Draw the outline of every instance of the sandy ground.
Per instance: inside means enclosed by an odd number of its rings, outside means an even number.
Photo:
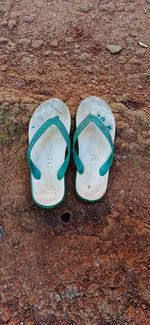
[[[94,0],[88,1],[74,0],[0,0],[0,27],[1,31],[0,42],[0,115],[1,127],[0,142],[1,146],[0,167],[1,171],[0,184],[1,193],[0,240],[0,325],[117,325],[148,325],[150,321],[149,306],[150,296],[148,270],[148,255],[150,226],[149,221],[150,210],[149,201],[149,138],[150,112],[148,108],[149,92],[149,42],[148,36],[149,26],[149,0]],[[72,159],[67,176],[67,190],[65,202],[58,208],[51,210],[40,209],[33,203],[31,196],[26,155],[28,143],[27,137],[28,125],[31,115],[39,103],[48,98],[57,97],[65,101],[69,107],[73,117],[72,136],[75,128],[74,119],[79,101],[89,95],[98,95],[109,103],[115,115],[117,126],[114,163],[110,173],[108,190],[103,200],[95,204],[88,204],[79,200],[74,193],[74,175],[75,169]],[[113,54],[105,47],[109,44],[119,45],[123,48],[119,53]],[[137,42],[142,42],[148,47],[140,46]]]

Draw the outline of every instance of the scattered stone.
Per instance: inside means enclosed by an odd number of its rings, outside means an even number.
[[[102,42],[101,38],[99,34],[95,34],[97,35],[93,35],[94,43],[95,41],[96,45],[101,46]]]
[[[79,54],[80,50],[75,48],[74,50],[74,54]]]
[[[136,57],[132,57],[129,61],[128,59],[128,63],[134,65],[132,64],[139,65],[140,64],[138,59]]]
[[[74,48],[79,49],[80,47],[80,45],[76,43],[74,44]]]
[[[134,45],[135,41],[136,40],[132,37],[127,37],[126,40],[126,44],[129,45]]]
[[[118,58],[118,62],[121,64],[125,64],[127,62],[127,58],[123,56],[121,56]]]
[[[15,19],[11,19],[10,21],[9,19],[8,26],[11,30],[12,29],[17,26],[17,21]]]
[[[107,44],[106,46],[106,50],[107,48],[112,54],[119,53],[122,49],[122,47],[118,45],[111,44]]]
[[[94,79],[92,80],[91,78],[91,83],[95,85],[98,85],[99,84],[98,80]]]
[[[126,4],[125,3],[121,4],[119,3],[117,4],[116,5],[117,11],[121,12],[124,11],[125,11]]]
[[[34,16],[24,16],[24,21],[29,24],[33,22],[34,20]]]
[[[144,48],[148,48],[148,44],[147,46],[146,44],[142,42],[138,42],[138,45]]]
[[[50,52],[52,51],[48,50],[43,53],[45,57],[46,56],[48,56],[52,53]]]
[[[7,26],[8,23],[7,20],[4,20],[0,22],[0,26],[3,26],[1,27],[6,26]]]
[[[4,71],[2,72],[7,71],[7,65],[0,65],[0,71]]]
[[[0,4],[0,13],[2,13],[3,14],[7,12],[9,8],[7,3],[3,2]]]
[[[113,14],[115,12],[116,8],[114,4],[113,4],[111,0],[110,3],[105,4],[101,4],[100,2],[99,7],[99,11],[104,11],[108,13],[109,14]]]
[[[31,43],[31,39],[29,38],[22,38],[18,41],[19,42],[17,43],[25,48],[27,48]]]
[[[4,238],[3,237],[3,229],[0,225],[0,239]]]
[[[77,18],[73,17],[72,16],[71,24],[73,28],[74,26],[74,28],[78,26],[79,22],[79,20]]]
[[[79,7],[80,11],[84,12],[85,13],[89,12],[92,7],[92,4],[90,3],[87,3],[83,4]]]
[[[29,65],[32,63],[33,63],[33,58],[32,57],[24,56],[23,55],[22,61],[21,59],[22,63]]]
[[[27,51],[24,51],[16,53],[17,59],[20,59],[24,56],[28,56],[28,52]]]
[[[57,47],[58,45],[58,41],[57,40],[53,40],[51,43],[52,48],[53,47]]]
[[[137,48],[136,51],[137,56],[142,57],[143,57],[143,56],[145,53],[145,48],[141,47],[139,48]]]
[[[66,290],[65,294],[66,298],[73,299],[80,296],[80,294],[77,288],[70,288]]]
[[[50,295],[52,299],[53,299],[57,302],[60,302],[62,299],[60,295],[58,293],[54,292],[52,293],[50,294],[52,295]]]
[[[137,31],[131,28],[130,32],[129,30],[129,35],[135,37],[137,37]]]
[[[16,47],[16,43],[13,42],[9,40],[8,45],[7,43],[7,47],[9,51],[13,51]]]
[[[6,44],[8,42],[8,38],[2,37],[0,37],[0,44]]]
[[[86,61],[90,60],[91,58],[91,54],[84,52],[86,53],[82,53],[79,58],[80,58],[80,60],[85,62]]]
[[[66,43],[70,43],[74,42],[74,39],[71,37],[67,37],[66,39]]]
[[[39,49],[44,43],[44,41],[42,40],[36,40],[32,42],[32,47],[35,49]]]
[[[61,57],[61,52],[53,51],[53,56],[56,57],[54,56]]]
[[[61,296],[60,295],[56,293],[54,297],[54,301],[55,299],[58,303],[59,302],[61,301]]]

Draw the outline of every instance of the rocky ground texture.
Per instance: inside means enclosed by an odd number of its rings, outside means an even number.
[[[148,37],[149,25],[148,24],[150,0],[75,0],[23,0],[0,0],[0,121],[1,125],[0,142],[0,167],[1,171],[0,182],[1,213],[0,218],[0,325],[148,325],[150,321],[149,305],[150,299],[150,291],[148,271],[148,260],[150,225],[149,186],[150,111],[148,107],[149,95],[149,41]],[[80,101],[88,95],[98,95],[110,104],[116,118],[117,130],[115,146],[115,160],[110,173],[108,191],[101,202],[94,204],[84,203],[75,196],[73,186],[75,168],[71,160],[67,180],[67,192],[65,202],[56,209],[46,210],[38,208],[31,199],[28,168],[26,156],[28,143],[27,134],[29,120],[35,108],[42,101],[52,97],[57,97],[67,102],[73,117],[72,135],[75,127],[74,121],[75,113]]]

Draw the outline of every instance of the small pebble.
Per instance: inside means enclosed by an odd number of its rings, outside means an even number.
[[[57,40],[53,40],[51,43],[52,48],[53,47],[57,47],[58,45],[58,41]]]
[[[7,47],[9,51],[13,51],[15,49],[16,45],[15,43],[9,40]]]
[[[54,292],[53,294],[53,298],[56,302],[60,302],[62,300],[60,295],[58,293]]]
[[[0,71],[7,71],[8,68],[7,65],[1,65],[0,67]]]
[[[82,53],[79,58],[80,60],[85,62],[86,61],[90,60],[91,58],[91,54],[84,52],[86,53]]]
[[[148,45],[147,45],[142,42],[138,42],[138,45],[144,48],[148,48]]]
[[[85,13],[89,12],[92,7],[93,6],[89,3],[85,4],[83,2],[80,7],[80,11],[84,12]]]
[[[71,43],[75,41],[74,40],[72,37],[67,37],[66,40],[67,43]]]
[[[48,56],[52,53],[51,52],[50,50],[46,50],[43,54],[45,55],[43,56]]]
[[[24,21],[29,24],[33,22],[34,20],[34,16],[24,16]]]
[[[28,56],[23,56],[22,61],[21,59],[22,63],[26,64],[30,64],[33,63],[33,58],[32,58]]]
[[[0,37],[0,43],[2,44],[6,44],[8,42],[8,38],[2,37]]]
[[[31,39],[29,38],[22,38],[18,40],[18,44],[24,47],[25,48],[27,48],[31,43]]]
[[[119,53],[122,49],[122,47],[118,45],[111,44],[107,44],[106,46],[106,50],[107,48],[112,54]]]
[[[17,21],[14,19],[10,20],[9,19],[8,26],[10,29],[11,29],[17,26]]]
[[[6,26],[8,25],[8,24],[7,20],[4,20],[0,22],[0,26],[3,26],[1,27]]]
[[[2,13],[3,14],[7,12],[9,8],[7,4],[4,2],[3,1],[0,5],[0,13]]]
[[[35,49],[39,49],[44,43],[44,41],[42,40],[36,40],[32,42],[32,47]]]

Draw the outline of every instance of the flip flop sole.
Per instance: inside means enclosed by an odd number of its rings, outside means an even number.
[[[92,202],[96,202],[103,197],[106,191],[107,187],[109,172],[109,170],[105,176],[99,176],[99,169],[105,162],[108,158],[111,152],[111,149],[109,145],[107,140],[103,134],[96,126],[94,123],[89,123],[79,136],[78,141],[79,156],[84,166],[84,173],[80,175],[77,171],[76,178],[76,191],[79,197],[87,201]],[[106,102],[99,98],[95,96],[90,96],[81,102],[77,112],[76,119],[76,127],[90,114],[97,116],[103,122],[106,127],[109,126],[111,136],[114,143],[115,135],[115,121],[114,116],[110,108]]]
[[[53,125],[47,129],[34,146],[31,155],[32,160],[40,171],[41,172],[41,176],[40,180],[35,179],[31,172],[31,182],[32,196],[35,203],[41,207],[47,208],[51,208],[56,206],[61,203],[64,197],[65,191],[65,182],[64,178],[58,181],[57,174],[58,170],[63,163],[65,158],[66,144],[61,134],[57,128]],[[41,104],[35,111],[32,116],[29,125],[29,144],[33,137],[38,130],[42,125],[45,122],[49,119],[58,116],[61,121],[64,125],[69,135],[71,124],[71,118],[69,110],[67,106],[60,100],[55,98],[46,101]]]

